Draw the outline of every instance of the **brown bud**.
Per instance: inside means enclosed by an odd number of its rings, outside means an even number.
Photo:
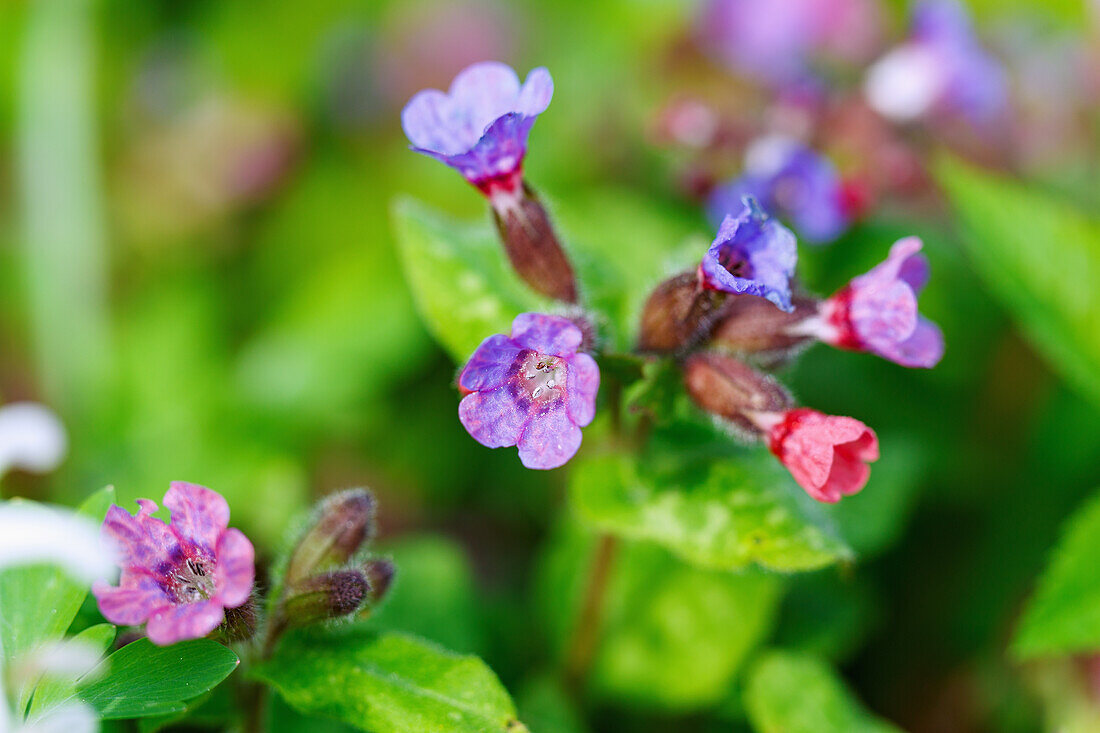
[[[793,405],[790,396],[778,382],[735,358],[721,354],[705,352],[692,355],[684,362],[684,381],[686,389],[694,401],[704,410],[733,422],[736,426],[750,433],[759,432],[754,424],[744,416],[744,411],[765,412],[780,412]]]
[[[342,570],[316,575],[305,579],[290,589],[284,602],[281,615],[287,626],[300,626],[349,615],[357,610],[368,594],[369,582],[363,573],[356,570]]]
[[[366,489],[353,489],[332,495],[321,503],[313,523],[300,540],[289,561],[286,574],[286,583],[290,585],[320,570],[345,564],[371,535],[373,531],[374,498]]]
[[[706,339],[717,320],[724,312],[727,295],[717,291],[700,289],[696,274],[688,272],[669,279],[657,286],[648,299],[642,311],[638,349],[644,352],[673,353],[682,351]]]
[[[578,303],[577,285],[572,267],[556,236],[546,211],[533,191],[526,184],[513,193],[490,196],[495,221],[507,255],[517,274],[534,290],[544,295],[568,303]]]
[[[711,345],[739,353],[782,356],[786,352],[811,340],[808,336],[790,334],[786,332],[790,327],[816,314],[817,310],[817,300],[798,296],[792,299],[795,310],[789,314],[780,310],[767,300],[753,295],[734,295],[729,298],[728,304],[711,335]]]
[[[387,559],[375,559],[366,563],[363,567],[364,572],[369,582],[369,589],[368,600],[372,605],[378,603],[386,594],[392,584],[396,570],[393,562]]]

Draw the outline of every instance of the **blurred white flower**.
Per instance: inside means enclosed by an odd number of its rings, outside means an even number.
[[[0,407],[0,476],[13,468],[42,473],[50,471],[57,467],[65,455],[68,443],[65,429],[58,417],[49,409],[39,404],[28,402],[19,402]]]
[[[100,543],[99,524],[70,510],[57,509],[18,499],[0,503],[0,568],[38,563],[56,564],[76,579],[87,582],[112,575],[114,560],[107,548]]]

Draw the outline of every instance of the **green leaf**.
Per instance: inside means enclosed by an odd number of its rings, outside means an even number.
[[[965,241],[976,269],[1005,308],[1014,316],[1035,346],[1073,386],[1100,404],[1100,288],[1100,223],[1069,205],[1001,177],[990,174],[946,156],[937,166],[938,176],[962,222],[967,234]]]
[[[772,651],[761,657],[750,670],[745,691],[745,701],[750,721],[757,733],[899,733],[899,729],[867,712],[827,664],[812,656],[780,651]]]
[[[41,644],[62,637],[76,615],[88,591],[88,587],[72,579],[58,568],[46,564],[9,568],[0,572],[0,667],[6,666],[21,655]],[[78,513],[98,521],[102,520],[114,499],[114,488],[109,486],[91,495],[78,509]],[[25,710],[33,685],[23,685],[18,691],[18,710]]]
[[[513,703],[494,673],[477,657],[456,654],[414,637],[396,633],[378,633],[355,623],[323,629],[306,629],[290,633],[281,642],[272,658],[254,671],[258,677],[272,684],[289,704],[304,714],[329,716],[373,733],[403,733],[407,731],[447,731],[457,733],[517,732],[527,730],[517,719]]]
[[[570,486],[570,500],[580,516],[604,530],[626,537],[656,541],[683,559],[704,567],[737,570],[755,563],[767,568],[787,572],[816,569],[851,556],[851,552],[834,533],[825,516],[767,452],[744,450],[720,459],[699,462],[694,456],[668,464],[647,461],[639,465],[629,456],[609,455],[588,459],[575,465]]]
[[[73,697],[76,693],[77,680],[61,677],[48,677],[41,680],[35,688],[28,712],[28,718],[42,717],[48,714],[61,703]],[[108,622],[89,627],[73,637],[70,641],[86,645],[90,649],[95,649],[102,655],[106,654],[115,638],[117,628]]]
[[[97,669],[88,675],[88,683],[79,683],[77,696],[80,701],[93,706],[102,719],[124,719],[166,714],[186,710],[185,702],[210,690],[227,677],[239,665],[239,659],[230,649],[209,639],[199,639],[181,642],[168,647],[157,647],[145,637],[116,651],[104,662],[106,673],[97,678]]]
[[[1054,550],[1050,564],[1040,577],[1035,594],[1024,613],[1013,644],[1013,652],[1020,658],[1060,655],[1078,652],[1092,652],[1100,649],[1100,575],[1096,570],[1097,559],[1100,555],[1100,494],[1078,510],[1070,520],[1064,535]]]
[[[409,284],[416,304],[430,332],[458,363],[464,363],[483,340],[496,333],[508,333],[514,316],[527,311],[547,311],[551,305],[527,288],[512,270],[504,255],[497,233],[488,220],[474,224],[455,221],[411,199],[398,199],[393,208],[394,228]]]
[[[686,565],[655,544],[620,541],[614,555],[604,595],[598,645],[587,678],[593,692],[602,697],[646,707],[685,711],[711,707],[726,697],[750,652],[770,634],[784,580],[763,572],[730,573]],[[594,534],[571,522],[558,530],[542,565],[538,590],[538,608],[561,659],[568,656],[597,545]]]

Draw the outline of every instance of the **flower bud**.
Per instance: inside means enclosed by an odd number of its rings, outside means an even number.
[[[511,192],[495,193],[490,196],[495,221],[507,255],[517,274],[536,292],[567,303],[576,303],[578,299],[577,285],[572,267],[556,236],[545,209],[528,186],[524,184]]]
[[[705,339],[718,318],[723,314],[727,295],[718,291],[701,289],[695,273],[684,273],[660,283],[649,297],[643,309],[640,326],[639,349],[645,352],[671,353],[685,350]]]
[[[793,312],[783,312],[767,301],[751,295],[731,296],[721,319],[713,330],[711,344],[718,347],[742,354],[780,355],[812,339],[809,335],[788,333],[790,326],[817,314],[817,302],[810,298],[796,297],[792,299]]]
[[[396,571],[394,563],[388,559],[374,559],[364,564],[363,571],[369,583],[369,588],[367,600],[369,604],[374,605],[381,601],[387,593],[393,581]]]
[[[282,616],[288,626],[301,626],[346,616],[356,611],[367,596],[370,587],[367,577],[359,570],[341,570],[313,576],[302,581],[290,589],[283,605]]]
[[[714,353],[697,353],[688,358],[684,365],[684,380],[686,389],[692,398],[702,409],[728,420],[747,432],[759,434],[759,428],[745,416],[745,412],[779,412],[790,406],[791,398],[782,386],[772,378],[761,373],[733,357]]]
[[[288,564],[286,575],[287,584],[292,585],[320,570],[345,564],[371,535],[373,531],[374,498],[366,489],[353,489],[332,495],[322,502],[312,525],[305,533],[295,549]]]

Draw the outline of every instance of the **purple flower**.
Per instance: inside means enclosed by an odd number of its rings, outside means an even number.
[[[600,377],[596,362],[587,354],[577,352],[583,340],[582,331],[567,318],[525,312],[513,320],[511,336],[495,335],[482,342],[459,376],[459,387],[466,394],[459,406],[459,420],[475,440],[491,448],[517,445],[523,466],[534,469],[551,469],[565,464],[578,450],[582,438],[580,429],[592,422]]]
[[[927,259],[918,253],[923,245],[918,237],[906,237],[892,245],[888,258],[865,274],[852,279],[850,283],[820,305],[819,316],[801,328],[828,343],[843,348],[873,353],[903,366],[929,368],[934,366],[941,360],[944,350],[943,336],[938,326],[918,314],[917,296],[930,277]]]
[[[699,21],[699,33],[704,44],[722,61],[734,71],[768,83],[784,85],[801,80],[809,75],[816,57],[822,55],[857,60],[863,60],[877,43],[880,32],[880,14],[875,0],[706,0]]]
[[[224,610],[239,607],[249,599],[254,577],[254,547],[238,529],[228,529],[229,507],[221,495],[205,487],[183,482],[172,482],[163,503],[172,512],[170,525],[150,516],[158,506],[148,499],[137,500],[141,510],[134,517],[116,504],[109,509],[102,527],[103,539],[115,548],[122,572],[117,588],[98,580],[92,588],[101,612],[112,623],[123,625],[147,624],[147,636],[156,645],[169,645],[182,640],[204,637],[223,622]]]
[[[906,42],[889,52],[869,69],[864,86],[868,103],[884,116],[900,121],[908,121],[932,114],[961,117],[976,126],[988,124],[1003,114],[1008,102],[1007,76],[1000,63],[982,48],[975,37],[966,10],[955,0],[924,0],[914,10],[910,37]]]
[[[797,261],[796,239],[790,231],[763,212],[750,196],[742,200],[743,209],[737,217],[728,214],[722,222],[716,238],[702,259],[698,272],[700,284],[703,288],[735,294],[750,294],[766,298],[783,311],[792,312],[790,281]]]
[[[522,86],[512,68],[497,62],[483,62],[469,66],[455,77],[448,93],[433,89],[423,90],[412,98],[402,112],[402,124],[413,150],[435,158],[457,170],[469,181],[490,195],[499,187],[510,193],[516,191],[529,133],[536,119],[549,105],[553,92],[553,83],[548,70],[540,67],[531,71]]]
[[[744,173],[738,178],[718,187],[712,192],[708,204],[708,213],[716,224],[729,211],[734,210],[745,196],[755,197],[764,210],[789,221],[802,238],[815,243],[827,243],[837,238],[850,225],[850,217],[844,202],[844,188],[836,169],[828,159],[795,140],[779,136],[769,136],[756,140],[747,151]]]

